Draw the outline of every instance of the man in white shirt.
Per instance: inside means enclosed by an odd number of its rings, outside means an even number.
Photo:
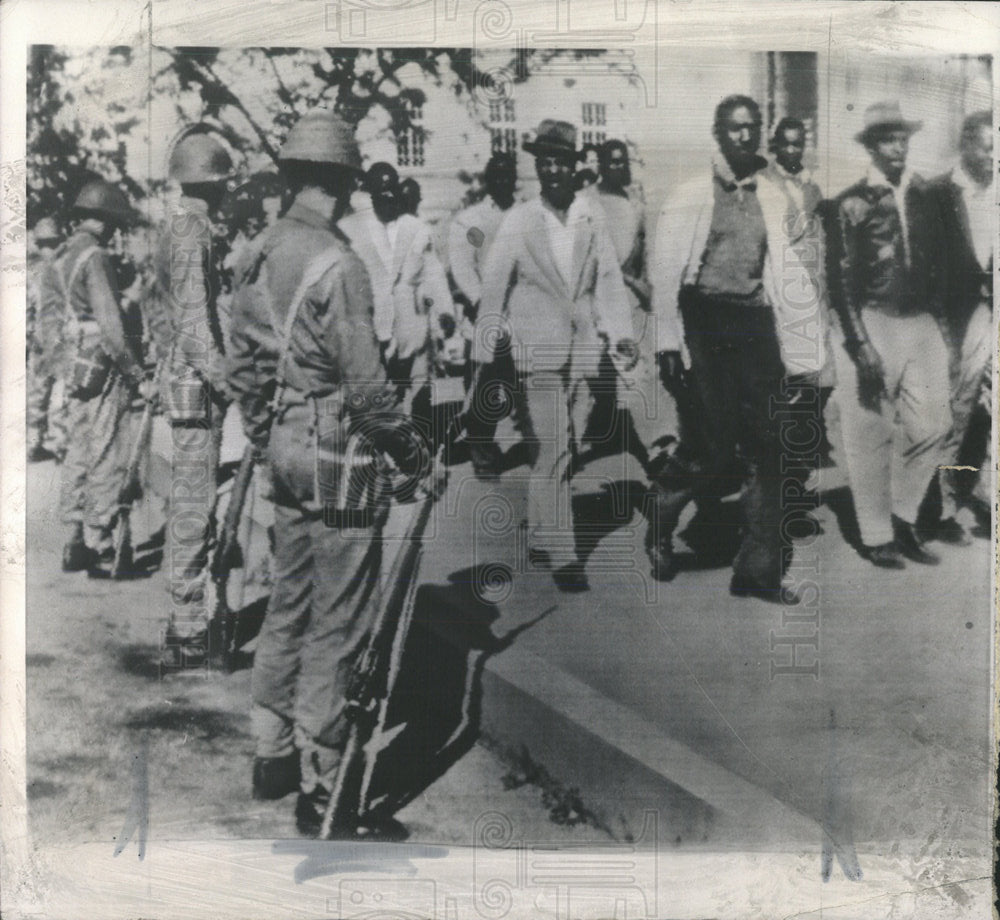
[[[615,250],[603,220],[575,195],[576,128],[567,122],[544,120],[524,149],[535,157],[541,197],[513,206],[505,216],[492,247],[483,277],[481,308],[475,337],[476,359],[491,361],[498,338],[509,335],[519,376],[518,387],[526,402],[531,474],[528,486],[529,560],[538,567],[551,569],[556,586],[565,591],[582,591],[588,588],[584,565],[576,547],[569,487],[572,454],[592,402],[590,384],[596,377],[601,354],[608,348],[633,365],[636,353],[629,305]]]
[[[354,250],[364,263],[370,277],[374,301],[374,327],[390,377],[405,393],[407,410],[413,406],[414,388],[429,379],[433,351],[443,351],[443,341],[454,336],[456,327],[455,312],[445,272],[433,246],[431,230],[422,220],[403,211],[403,201],[398,173],[389,163],[373,164],[367,173],[365,185],[371,197],[372,210],[357,211],[339,220],[338,227],[348,238]]]
[[[517,179],[515,159],[510,153],[497,151],[491,156],[483,173],[487,194],[484,199],[460,211],[454,218],[449,229],[448,252],[451,274],[465,304],[466,317],[474,324],[480,308],[483,270],[503,218],[513,205]],[[496,479],[501,467],[500,450],[494,439],[497,423],[506,412],[514,410],[517,425],[520,414],[513,390],[514,374],[509,341],[497,343],[492,363],[471,370],[472,387],[464,417],[464,425],[474,472],[482,480]]]
[[[985,443],[971,456],[962,456],[968,438],[977,427],[989,428],[990,382],[990,361],[992,350],[992,282],[996,208],[994,192],[992,115],[988,110],[970,115],[964,122],[960,139],[960,163],[955,169],[927,184],[939,211],[939,240],[936,249],[940,259],[945,331],[951,358],[951,402],[953,425],[945,445],[944,465],[964,465],[985,466],[988,453]],[[930,532],[937,540],[959,545],[967,544],[970,539],[956,517],[960,503],[971,507],[978,520],[977,533],[989,534],[990,502],[983,492],[988,486],[988,476],[976,476],[971,493],[959,470],[941,469],[941,516]],[[978,424],[973,424],[979,404],[987,407]]]

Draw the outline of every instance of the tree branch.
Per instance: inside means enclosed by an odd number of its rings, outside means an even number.
[[[278,157],[278,152],[271,142],[265,131],[256,121],[243,103],[217,75],[209,64],[198,62],[187,56],[181,57],[171,49],[166,49],[174,58],[178,66],[182,68],[186,65],[196,72],[202,84],[216,93],[222,101],[238,110],[251,127],[258,138],[264,151],[277,163]]]

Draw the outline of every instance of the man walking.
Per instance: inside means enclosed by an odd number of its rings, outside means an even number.
[[[270,466],[274,506],[273,589],[257,645],[251,683],[256,754],[253,771],[253,795],[260,799],[276,799],[299,789],[295,818],[300,832],[314,837],[319,830],[348,734],[345,694],[352,669],[364,648],[381,597],[382,535],[389,497],[368,450],[353,437],[377,409],[391,407],[395,398],[380,360],[368,272],[335,225],[360,175],[360,156],[352,128],[335,114],[314,110],[294,125],[279,153],[279,168],[293,198],[288,210],[253,247],[237,269],[231,339],[230,382],[239,399],[246,433]]]
[[[221,290],[221,248],[214,243],[212,223],[234,169],[226,148],[201,127],[194,127],[175,143],[169,159],[169,177],[179,184],[182,194],[160,237],[156,268],[165,308],[162,350],[167,357],[162,387],[171,433],[171,474],[167,521],[168,586],[171,608],[165,636],[165,666],[192,669],[204,663],[209,652],[208,558],[213,531],[212,519],[217,487],[217,470],[227,396],[224,332],[217,303]]]
[[[494,152],[486,165],[484,179],[487,194],[484,199],[460,211],[453,220],[449,229],[448,252],[451,274],[459,291],[466,302],[468,320],[474,324],[480,311],[483,271],[503,218],[513,205],[517,179],[515,158],[508,152]],[[508,411],[514,374],[509,339],[497,344],[490,364],[473,369],[471,380],[474,386],[464,421],[474,473],[480,478],[490,480],[500,473],[500,450],[494,439],[497,423],[503,412]]]
[[[996,204],[994,194],[992,114],[987,110],[966,117],[960,135],[960,163],[954,170],[928,183],[928,192],[937,206],[939,229],[937,248],[940,260],[945,332],[951,354],[951,402],[953,425],[944,447],[943,465],[952,466],[963,463],[960,455],[979,405],[986,404],[984,423],[987,428],[991,377],[993,277]],[[940,519],[932,529],[934,539],[962,546],[970,540],[956,517],[960,503],[968,505],[976,514],[979,532],[988,531],[992,502],[986,495],[990,479],[984,471],[976,475],[971,494],[964,494],[960,471],[943,467],[939,472],[942,504]],[[977,466],[988,468],[989,450],[973,458]]]
[[[123,191],[100,179],[83,186],[71,211],[77,225],[48,276],[43,298],[65,304],[66,336],[72,343],[72,360],[66,383],[69,400],[67,452],[62,469],[60,504],[62,518],[71,530],[63,552],[62,567],[66,573],[90,569],[114,557],[113,529],[117,516],[119,495],[124,484],[129,444],[128,415],[137,385],[146,390],[142,365],[132,343],[125,334],[117,287],[107,247],[116,231],[130,223],[135,216]]]
[[[367,269],[371,282],[375,308],[375,330],[389,374],[405,394],[407,407],[411,408],[417,391],[430,379],[433,343],[456,336],[456,317],[445,272],[434,250],[430,228],[420,219],[406,212],[398,173],[390,164],[379,162],[369,169],[365,183],[372,202],[372,211],[358,211],[345,217],[338,225]]]
[[[636,353],[628,301],[615,250],[604,223],[586,202],[575,195],[576,128],[563,121],[544,120],[524,150],[533,155],[541,189],[540,198],[513,206],[505,216],[493,244],[483,277],[481,307],[475,343],[478,360],[491,360],[498,335],[509,335],[527,408],[527,436],[532,452],[528,498],[529,560],[536,565],[550,568],[558,588],[567,591],[588,590],[585,571],[576,549],[569,484],[572,453],[592,405],[591,389],[596,379],[601,354],[610,347],[626,366],[634,365]]]
[[[868,107],[858,139],[872,160],[866,176],[835,199],[834,225],[828,233],[831,300],[839,321],[842,341],[834,351],[838,385],[837,393],[848,472],[863,545],[862,555],[878,567],[904,568],[904,558],[927,565],[939,562],[919,537],[916,524],[920,503],[943,455],[944,441],[950,429],[948,352],[935,317],[935,222],[925,183],[905,167],[910,137],[923,123],[904,119],[897,102],[883,102]]]
[[[678,188],[660,211],[654,247],[653,282],[658,338],[658,360],[664,387],[677,396],[681,448],[662,469],[653,486],[655,509],[649,549],[654,577],[672,578],[671,537],[683,507],[695,498],[703,515],[717,517],[720,499],[738,490],[745,475],[736,454],[750,467],[741,500],[742,540],[734,561],[730,593],[793,604],[796,598],[780,585],[790,559],[781,530],[781,451],[773,404],[779,396],[784,369],[775,324],[772,264],[776,256],[775,228],[767,224],[758,191],[759,172],[768,164],[757,153],[761,138],[761,112],[756,102],[745,95],[724,98],[715,111],[714,134],[719,150],[704,176]]]
[[[605,218],[608,231],[614,246],[627,290],[638,350],[638,362],[627,386],[609,360],[602,362],[602,382],[591,428],[597,440],[606,440],[613,450],[612,435],[617,432],[615,406],[625,410],[630,428],[625,429],[627,441],[625,447],[650,469],[649,463],[657,455],[665,421],[674,414],[673,399],[662,391],[655,363],[655,325],[651,316],[651,292],[647,271],[645,212],[641,196],[633,184],[628,148],[625,142],[612,138],[599,147],[600,181],[597,186],[596,201]]]

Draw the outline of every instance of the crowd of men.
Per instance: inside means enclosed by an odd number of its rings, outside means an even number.
[[[347,687],[383,595],[388,507],[411,499],[441,450],[488,481],[503,472],[495,428],[508,414],[526,444],[528,562],[569,593],[589,589],[573,526],[570,486],[585,431],[604,431],[603,448],[634,453],[649,477],[647,550],[654,578],[674,578],[673,532],[689,504],[707,521],[720,521],[723,498],[742,493],[738,548],[722,557],[732,565],[731,593],[791,604],[799,599],[782,583],[793,553],[782,515],[830,450],[846,471],[860,528],[859,553],[878,568],[938,562],[929,542],[970,543],[958,507],[972,508],[980,536],[989,535],[988,479],[939,468],[963,462],[988,468],[994,216],[991,114],[970,114],[959,137],[960,163],[946,175],[926,182],[906,168],[909,138],[922,127],[889,102],[869,107],[857,140],[871,159],[866,176],[828,202],[803,164],[808,137],[804,122],[783,118],[761,157],[762,111],[752,98],[734,94],[718,104],[714,121],[715,154],[695,178],[671,191],[647,242],[643,202],[632,181],[628,145],[618,139],[580,151],[572,123],[545,119],[523,150],[534,159],[540,193],[518,201],[515,157],[496,151],[484,171],[485,196],[452,217],[442,260],[429,225],[419,217],[420,186],[383,162],[364,170],[353,128],[332,112],[314,110],[291,127],[277,164],[286,191],[282,213],[247,245],[233,268],[231,305],[223,312],[216,221],[237,172],[227,148],[206,125],[189,129],[174,143],[168,168],[182,195],[162,230],[145,324],[153,358],[128,331],[108,245],[136,216],[123,191],[103,180],[86,184],[72,203],[65,242],[54,214],[35,224],[28,370],[29,460],[60,460],[64,572],[95,571],[113,558],[133,404],[158,400],[171,428],[172,471],[166,525],[169,596],[165,652],[175,666],[192,666],[210,656],[211,583],[208,574],[224,413],[236,405],[254,458],[267,469],[274,512],[270,597],[253,664],[254,797],[272,799],[297,791],[296,819],[303,834],[319,832],[349,725]],[[60,408],[50,402],[56,379],[66,395]],[[351,208],[362,188],[371,207]]]

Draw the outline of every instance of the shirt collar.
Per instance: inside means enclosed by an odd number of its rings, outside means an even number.
[[[583,197],[577,192],[567,212],[566,226],[586,217],[592,213],[586,198]],[[561,224],[553,208],[540,196],[538,198],[538,204],[546,218]]]
[[[787,170],[775,159],[769,164],[773,169],[781,178],[789,180],[798,185],[803,185],[811,180],[811,172],[804,167],[797,173],[792,173]]]
[[[331,231],[330,221],[314,209],[296,200],[291,206],[286,213],[285,218],[291,220],[304,224],[313,228]]]
[[[767,166],[767,160],[759,156],[755,156],[755,170],[741,180],[736,178],[722,151],[717,149],[712,156],[712,166],[714,176],[727,191],[733,191],[739,188],[756,189],[757,172]]]
[[[895,192],[904,193],[912,182],[914,175],[913,171],[907,167],[903,171],[898,185],[894,186],[890,183],[884,173],[876,167],[874,163],[870,163],[865,176],[866,182],[870,187],[891,189]]]
[[[182,195],[179,201],[180,207],[185,211],[208,215],[209,211],[208,203],[203,199]]]

